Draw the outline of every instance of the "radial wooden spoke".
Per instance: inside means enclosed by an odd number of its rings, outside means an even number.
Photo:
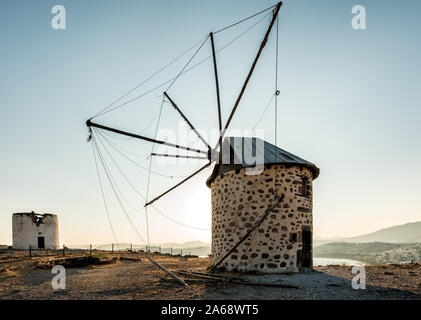
[[[175,144],[164,141],[158,140],[151,138],[131,133],[117,129],[98,124],[94,123],[89,120],[85,123],[89,127],[94,127],[108,131],[127,136],[143,140],[154,143],[165,145],[179,149],[181,149],[193,152],[198,153],[209,155],[209,151],[205,151],[198,149],[196,149]]]
[[[170,192],[184,183],[202,171],[206,168],[210,166],[212,162],[209,162],[198,170],[180,182],[163,193],[145,204],[145,207],[149,206],[151,204],[159,199]]]

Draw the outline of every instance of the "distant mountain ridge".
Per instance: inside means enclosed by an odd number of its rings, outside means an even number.
[[[418,221],[390,227],[381,229],[377,231],[370,233],[358,236],[347,238],[342,239],[341,241],[348,242],[363,243],[361,242],[375,242],[398,243],[410,243],[421,242],[421,221]]]

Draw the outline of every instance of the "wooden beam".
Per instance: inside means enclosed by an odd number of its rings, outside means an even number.
[[[156,197],[150,201],[146,203],[144,207],[146,207],[148,206],[159,199],[163,196],[167,194],[179,186],[199,173],[206,168],[211,165],[212,162],[210,162],[205,165],[189,176],[177,184],[166,191],[160,195]]]
[[[209,269],[212,273],[228,256],[232,254],[234,250],[238,248],[251,234],[254,231],[263,223],[266,218],[272,211],[274,209],[284,200],[285,195],[282,194],[280,198],[275,201],[275,204],[272,205],[264,212],[262,216],[251,229],[249,229],[246,233],[229,251],[218,261],[209,268]]]
[[[199,133],[196,129],[182,112],[177,105],[169,96],[165,91],[164,93],[165,97],[169,100],[171,104],[174,108],[186,122],[193,131],[199,138],[208,148],[208,149],[212,149],[211,148],[209,145]]]
[[[167,157],[180,158],[193,159],[206,160],[210,160],[207,157],[195,156],[176,155],[171,154],[167,154],[151,153],[151,156],[158,156]]]
[[[261,43],[260,47],[256,56],[253,62],[249,72],[243,85],[239,95],[235,103],[230,115],[224,128],[220,134],[221,139],[218,144],[224,136],[229,126],[235,112],[247,87],[249,81],[253,73],[262,51],[266,44],[271,31],[280,9],[282,2],[279,2],[276,6],[274,10],[270,24],[268,29]]]
[[[145,253],[146,257],[148,258],[150,262],[156,266],[170,276],[178,282],[184,286],[188,288],[190,287],[185,281],[169,270],[157,262],[152,258],[150,257],[148,253]]]
[[[143,140],[154,143],[165,145],[179,149],[181,149],[193,152],[198,153],[209,155],[209,151],[205,151],[175,144],[164,141],[158,140],[143,136],[131,133],[117,129],[98,124],[97,124],[93,122],[92,123],[90,119],[88,120],[87,120],[86,124],[89,128],[93,127],[101,129],[119,134]]]
[[[213,33],[211,31],[210,36],[212,49],[213,61],[215,78],[216,92],[217,99],[218,115],[219,131],[221,135],[222,129],[222,125],[221,106],[220,95],[219,84],[218,73],[217,69],[216,56]],[[219,144],[220,149],[222,145],[222,136],[220,135],[218,144]],[[221,159],[222,152],[220,152],[220,157]]]

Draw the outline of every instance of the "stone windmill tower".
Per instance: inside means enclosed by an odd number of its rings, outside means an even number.
[[[319,169],[313,164],[267,142],[257,138],[229,137],[224,140],[224,150],[229,150],[230,157],[229,162],[216,165],[206,184],[211,189],[212,203],[212,264],[217,264],[227,270],[248,271],[257,271],[270,273],[289,272],[297,272],[303,269],[312,267],[312,181],[318,177]],[[261,153],[261,171],[257,175],[255,171],[247,172],[251,166],[244,161],[246,153],[252,150]],[[262,148],[255,147],[260,142]]]
[[[151,156],[160,157],[191,158],[206,162],[203,166],[167,190],[149,200],[149,172],[146,197],[142,196],[147,218],[147,208],[166,195],[214,164],[213,172],[207,183],[211,190],[212,198],[212,269],[220,267],[230,270],[272,272],[295,272],[312,266],[312,181],[318,177],[319,170],[315,165],[276,146],[276,131],[277,125],[275,121],[275,146],[258,138],[226,137],[229,128],[243,98],[263,50],[268,42],[272,28],[276,26],[276,40],[275,89],[273,95],[276,111],[279,92],[277,80],[278,68],[278,14],[283,2],[281,2],[238,22],[209,34],[176,77],[171,82],[168,88],[163,92],[160,114],[165,101],[175,110],[205,146],[200,149],[174,143],[115,128],[94,122],[94,118],[104,115],[142,97],[141,95],[115,106],[114,103],[124,98],[138,87],[130,91],[86,121],[89,132],[88,141],[93,140],[94,155],[98,154],[108,177],[110,173],[105,164],[98,141],[102,144],[106,137],[101,134],[105,131],[187,152],[185,155],[170,153],[155,153],[152,147]],[[264,17],[270,17],[270,22],[228,117],[223,125],[220,90],[217,63],[217,52],[214,39],[216,35],[270,10]],[[193,68],[186,69],[209,38],[211,43],[213,67],[215,78],[216,100],[218,115],[219,138],[217,143],[213,148],[204,138],[173,99],[169,96],[168,91],[180,75]],[[249,154],[254,153],[259,160],[250,162],[245,160]]]

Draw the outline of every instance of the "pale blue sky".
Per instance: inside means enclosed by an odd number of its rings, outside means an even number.
[[[62,244],[113,242],[100,193],[90,144],[86,143],[86,119],[130,89],[209,33],[274,4],[268,0],[195,1],[191,0],[129,1],[6,1],[0,2],[0,243],[11,243],[11,214],[20,211],[54,212],[59,215]],[[317,236],[351,236],[391,225],[421,220],[420,187],[421,172],[420,129],[420,32],[421,3],[417,1],[289,0],[281,7],[279,29],[280,53],[279,73],[278,146],[319,165],[321,174],[314,184],[314,229]],[[212,65],[210,60],[176,82],[169,92],[183,110],[200,129],[209,130],[217,126],[216,109]],[[224,117],[228,114],[268,24],[267,18],[218,55]],[[181,222],[204,228],[210,227],[210,194],[204,183],[210,170],[156,204],[164,213]],[[252,128],[274,92],[274,34],[273,32],[243,102],[232,122],[232,128]],[[158,112],[162,91],[158,90],[146,97],[95,120],[139,133]],[[170,221],[150,210],[150,242],[201,240],[210,242],[210,231],[189,230]],[[111,216],[119,241],[138,242],[108,188],[107,193],[112,209]],[[67,30],[51,29],[51,9],[56,3],[65,6],[67,14]],[[367,12],[367,29],[358,31],[351,29],[352,7],[357,4],[365,5]],[[120,158],[122,166],[142,193],[146,191],[146,172],[136,169]],[[257,21],[259,17],[215,36],[217,49]],[[187,60],[187,56],[143,88],[139,88],[134,96],[173,76]],[[169,106],[165,105],[160,127],[178,129],[178,119]],[[186,174],[199,165],[155,165],[163,173]],[[264,128],[266,140],[274,141],[272,107],[258,126]],[[149,144],[113,139],[122,148],[142,153],[149,152]],[[173,184],[175,180],[152,176],[151,193],[155,195]],[[145,238],[144,211],[128,210],[132,220]],[[129,202],[143,206],[121,179],[117,179]],[[197,57],[197,61],[211,53],[207,42]],[[143,133],[153,137],[153,125]],[[149,163],[144,159],[134,156],[143,166]]]

